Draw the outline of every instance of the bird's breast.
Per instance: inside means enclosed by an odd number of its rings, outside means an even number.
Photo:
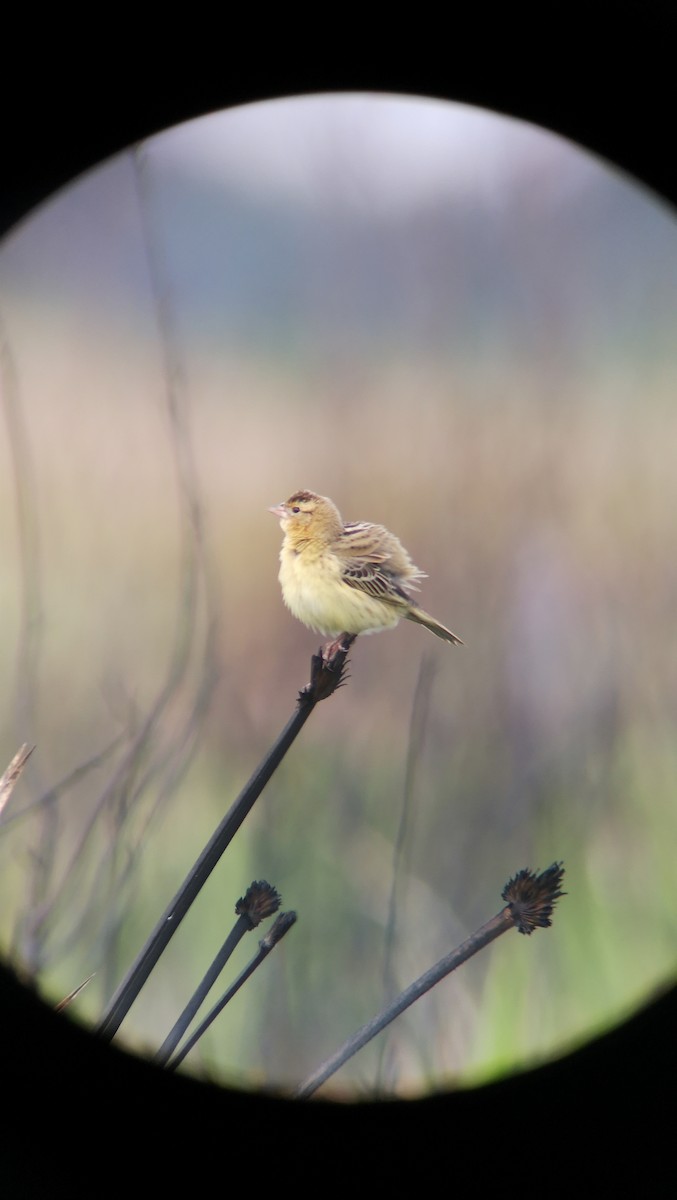
[[[313,546],[295,553],[291,546],[283,546],[280,556],[279,578],[285,603],[295,617],[312,629],[325,635],[336,635],[342,632],[364,633],[396,624],[402,613],[344,582],[342,563],[336,555],[327,551],[316,553]]]

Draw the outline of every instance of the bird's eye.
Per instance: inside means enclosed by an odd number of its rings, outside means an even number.
[[[301,511],[299,506],[293,506],[291,510],[293,514],[294,513],[297,514]]]

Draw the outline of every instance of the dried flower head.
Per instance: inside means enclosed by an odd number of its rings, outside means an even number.
[[[547,927],[551,925],[551,917],[555,903],[559,897],[566,894],[561,888],[564,871],[563,864],[556,862],[539,874],[526,869],[519,871],[504,887],[502,897],[508,904],[515,926],[521,933],[529,935],[538,927]]]
[[[247,917],[251,929],[255,928],[261,921],[270,916],[278,910],[281,904],[281,898],[277,890],[265,881],[253,881],[243,897],[238,900],[235,907],[236,915]]]

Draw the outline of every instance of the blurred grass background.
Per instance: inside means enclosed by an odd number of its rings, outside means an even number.
[[[395,1095],[478,1081],[562,1051],[627,1014],[673,974],[675,964],[677,485],[677,242],[672,216],[640,189],[567,144],[534,129],[459,107],[387,98],[319,98],[256,106],[185,126],[103,166],[28,219],[0,249],[0,309],[5,436],[0,444],[1,654],[5,699],[0,744],[3,766],[24,740],[38,747],[0,828],[0,948],[55,1001],[96,970],[72,1012],[92,1022],[231,801],[290,714],[318,641],[283,609],[276,576],[281,531],[265,509],[302,486],[331,495],[347,518],[380,521],[396,532],[427,573],[420,601],[467,642],[453,652],[414,626],[357,641],[348,686],[319,708],[204,890],[120,1032],[127,1045],[152,1050],[160,1043],[231,924],[234,904],[253,878],[268,878],[300,922],[186,1064],[244,1086],[294,1084],[381,1006],[386,978],[404,986],[499,908],[501,887],[518,868],[565,860],[567,891],[548,934],[507,937],[413,1008],[337,1077],[348,1095],[368,1094],[375,1082]],[[403,859],[395,868],[413,697],[423,662],[432,663],[424,744],[415,764]],[[394,958],[385,972],[385,929],[395,881]],[[434,166],[426,185],[422,145]]]

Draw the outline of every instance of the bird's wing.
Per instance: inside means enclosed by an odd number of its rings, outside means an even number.
[[[355,559],[346,561],[343,570],[343,581],[347,584],[386,602],[398,605],[404,602],[409,603],[409,598],[404,590],[386,573],[375,564]]]
[[[381,526],[360,522],[345,525],[338,549],[341,562],[344,582],[379,599],[398,605],[411,602],[404,586],[416,588],[415,580],[423,575],[413,565],[397,538]]]

